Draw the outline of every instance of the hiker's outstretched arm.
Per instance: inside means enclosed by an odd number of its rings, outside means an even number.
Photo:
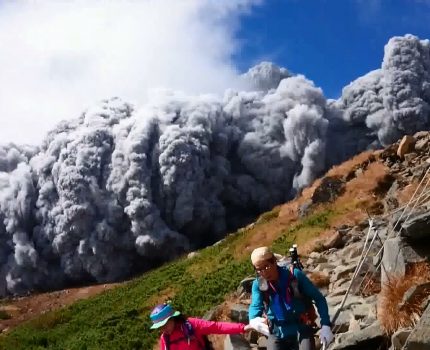
[[[295,269],[294,272],[296,279],[297,279],[302,293],[309,297],[314,301],[321,319],[321,325],[325,325],[330,326],[330,321],[327,302],[325,298],[319,290],[308,278],[303,272],[298,269]]]
[[[188,318],[188,320],[192,325],[199,333],[203,335],[216,334],[238,334],[246,332],[244,329],[245,325],[241,323],[225,322],[221,322],[209,321],[201,319],[195,318]]]
[[[263,313],[264,309],[263,300],[263,296],[259,288],[257,279],[253,281],[252,288],[251,303],[249,307],[249,320],[253,319],[256,317],[261,317]]]

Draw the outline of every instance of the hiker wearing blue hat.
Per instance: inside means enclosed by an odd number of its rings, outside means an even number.
[[[210,334],[240,334],[245,332],[251,328],[250,326],[240,323],[209,321],[197,318],[186,317],[179,312],[174,310],[170,304],[166,303],[155,306],[150,315],[152,323],[151,329],[161,329],[162,333],[160,339],[160,350],[204,350],[211,349],[211,345],[206,336]]]

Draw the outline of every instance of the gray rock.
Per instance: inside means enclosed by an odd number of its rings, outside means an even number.
[[[262,336],[258,338],[258,343],[257,341],[258,347],[259,349],[266,348],[267,348],[267,337],[263,336]]]
[[[351,318],[350,323],[348,328],[348,332],[352,332],[359,331],[361,328],[360,324],[355,318]]]
[[[419,322],[408,338],[406,344],[404,348],[406,350],[430,350],[430,307],[429,305],[421,317]]]
[[[251,347],[248,341],[241,335],[237,334],[232,334],[234,335],[228,335],[225,337],[224,346],[224,350],[247,350],[251,349]]]
[[[391,345],[392,350],[402,350],[411,332],[411,329],[405,329],[403,328],[398,330],[392,335],[391,339],[392,347]]]
[[[381,277],[381,281],[383,284],[388,282],[388,275],[394,275],[403,276],[405,275],[406,267],[408,264],[420,262],[427,260],[426,253],[421,251],[419,252],[414,249],[403,240],[399,237],[395,238],[387,239],[384,244],[384,251],[382,260]],[[427,249],[426,247],[423,248]]]
[[[430,296],[429,296],[425,299],[424,299],[420,306],[421,309],[424,310],[430,305]]]
[[[347,277],[355,271],[356,267],[355,263],[354,265],[342,265],[336,266],[336,268],[334,270],[330,280],[332,282],[339,280],[339,279]]]
[[[408,165],[411,161],[417,157],[417,154],[415,153],[407,153],[409,154],[405,154],[405,156],[404,156],[406,165]]]
[[[248,309],[249,309],[246,305],[240,304],[235,304],[231,306],[230,315],[230,317],[233,321],[243,323],[248,323]]]
[[[419,131],[417,132],[412,136],[417,140],[424,138],[429,137],[430,135],[429,131]]]
[[[343,247],[345,243],[344,243],[342,234],[338,231],[336,231],[333,235],[324,241],[323,245],[325,249],[336,248],[338,249]]]
[[[415,150],[419,152],[420,152],[428,147],[429,138],[424,138],[422,139],[417,141],[415,145]]]
[[[309,201],[299,206],[298,211],[299,217],[302,218],[309,214],[312,207],[312,203],[313,202]]]
[[[372,319],[376,319],[376,305],[374,304],[355,304],[351,306],[351,308],[352,312],[356,318],[361,319],[368,318]]]
[[[348,332],[351,322],[351,320],[355,320],[355,318],[352,312],[348,310],[347,310],[340,313],[335,322],[335,328],[337,333],[343,333]]]
[[[312,196],[312,203],[323,203],[330,202],[337,198],[341,194],[343,193],[344,189],[344,182],[340,178],[327,176],[322,179],[321,183],[315,190]]]
[[[386,339],[378,321],[370,326],[365,328],[358,331],[344,333],[336,338],[336,342],[332,348],[331,346],[331,350],[350,350],[375,349],[379,349],[382,344],[386,341]]]
[[[400,310],[408,304],[414,301],[414,300],[417,296],[422,295],[422,293],[427,291],[430,290],[430,282],[429,282],[413,286],[407,290],[403,296],[402,300],[398,307]]]
[[[340,304],[344,296],[340,295],[335,296],[329,295],[326,299],[328,305],[331,306],[335,306]]]
[[[345,295],[348,288],[348,285],[342,285],[342,286],[334,290],[330,293],[330,296],[334,297],[337,296],[341,296]]]
[[[315,267],[313,271],[320,272],[327,272],[328,274],[334,270],[336,266],[335,264],[327,263],[320,263]]]
[[[309,258],[313,259],[315,263],[325,263],[327,262],[327,258],[321,254],[316,252],[312,252],[309,256]]]
[[[356,243],[351,243],[347,245],[343,250],[342,248],[342,255],[350,259],[353,258],[359,257],[361,254],[363,247],[363,243],[361,242],[354,242]]]
[[[380,255],[376,256],[373,256],[372,260],[373,264],[375,267],[379,265],[382,259],[382,256]]]
[[[415,240],[430,237],[430,211],[422,214],[411,216],[407,221],[402,224],[401,232],[401,236],[411,240]]]
[[[350,281],[350,279],[348,278],[343,278],[338,280],[337,280],[330,285],[330,291],[333,292],[339,288],[340,288],[346,285],[347,286],[349,285]]]
[[[349,308],[353,305],[363,304],[366,302],[365,301],[362,297],[353,295],[348,295],[348,296],[344,305],[344,310],[348,309]],[[340,295],[338,296],[328,296],[326,299],[329,306],[336,306],[340,304],[344,297],[345,296]]]
[[[413,175],[413,179],[420,180],[422,179],[426,172],[430,164],[428,163],[423,163],[411,169]]]
[[[244,279],[239,283],[239,287],[237,288],[237,292],[238,294],[242,294],[243,292],[248,293],[250,294],[252,291],[252,284],[255,279],[255,277],[248,277]]]

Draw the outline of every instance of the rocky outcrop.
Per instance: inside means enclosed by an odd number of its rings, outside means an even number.
[[[382,260],[381,279],[383,284],[389,282],[389,275],[403,276],[405,275],[407,267],[413,264],[425,261],[429,258],[424,252],[420,252],[400,237],[394,237],[386,240],[384,244],[384,251]],[[423,246],[424,250],[426,250],[426,246]]]
[[[383,215],[373,219],[373,229],[370,233],[368,242],[373,241],[372,246],[364,260],[360,260],[368,246],[364,249],[365,242],[369,227],[367,220],[355,226],[341,225],[319,242],[318,250],[311,253],[304,261],[305,271],[311,279],[315,276],[319,277],[319,287],[327,299],[330,315],[333,317],[341,307],[345,295],[349,290],[349,294],[333,326],[336,335],[335,342],[330,345],[329,350],[378,349],[405,350],[430,349],[430,307],[423,301],[421,310],[427,308],[416,328],[401,328],[391,336],[385,333],[378,320],[377,295],[381,287],[393,276],[405,276],[413,264],[430,260],[430,199],[423,198],[417,205],[411,204],[407,214],[403,216],[401,206],[410,199],[413,191],[409,190],[409,195],[404,194],[412,182],[418,183],[428,171],[430,164],[428,160],[430,152],[430,132],[421,132],[406,138],[382,151],[376,151],[366,163],[361,164],[344,176],[333,176],[322,179],[309,200],[297,208],[299,216],[307,216],[313,209],[315,204],[333,201],[345,191],[345,184],[362,173],[371,162],[381,162],[390,168],[379,187],[375,189],[375,195],[382,197]],[[242,281],[237,290],[238,303],[231,305],[230,318],[238,322],[247,322],[251,288],[254,275]],[[224,349],[266,349],[265,337],[251,331],[247,338],[227,336]],[[429,282],[413,286],[405,292],[397,307],[401,310],[406,308],[427,293],[430,288]],[[355,272],[357,277],[351,280]]]
[[[312,201],[315,205],[315,203],[321,203],[330,202],[337,198],[344,190],[344,182],[340,178],[336,177],[324,177],[320,185],[315,189],[312,197]]]
[[[397,150],[397,154],[400,158],[404,158],[406,154],[411,152],[414,150],[414,146],[416,141],[414,137],[407,135],[405,135],[402,139]]]
[[[381,327],[379,322],[375,322],[370,326],[358,331],[348,332],[342,334],[337,338],[335,342],[329,349],[336,350],[350,350],[379,349],[386,345],[387,340]]]

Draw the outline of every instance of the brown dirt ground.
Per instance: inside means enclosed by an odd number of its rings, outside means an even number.
[[[11,318],[4,320],[0,320],[0,330],[5,331],[9,330],[23,322],[27,321],[47,312],[67,306],[79,300],[88,298],[113,288],[119,284],[113,283],[111,284],[107,284],[97,285],[79,288],[72,288],[59,291],[38,294],[22,297],[2,300],[0,306],[0,310],[2,310]]]

